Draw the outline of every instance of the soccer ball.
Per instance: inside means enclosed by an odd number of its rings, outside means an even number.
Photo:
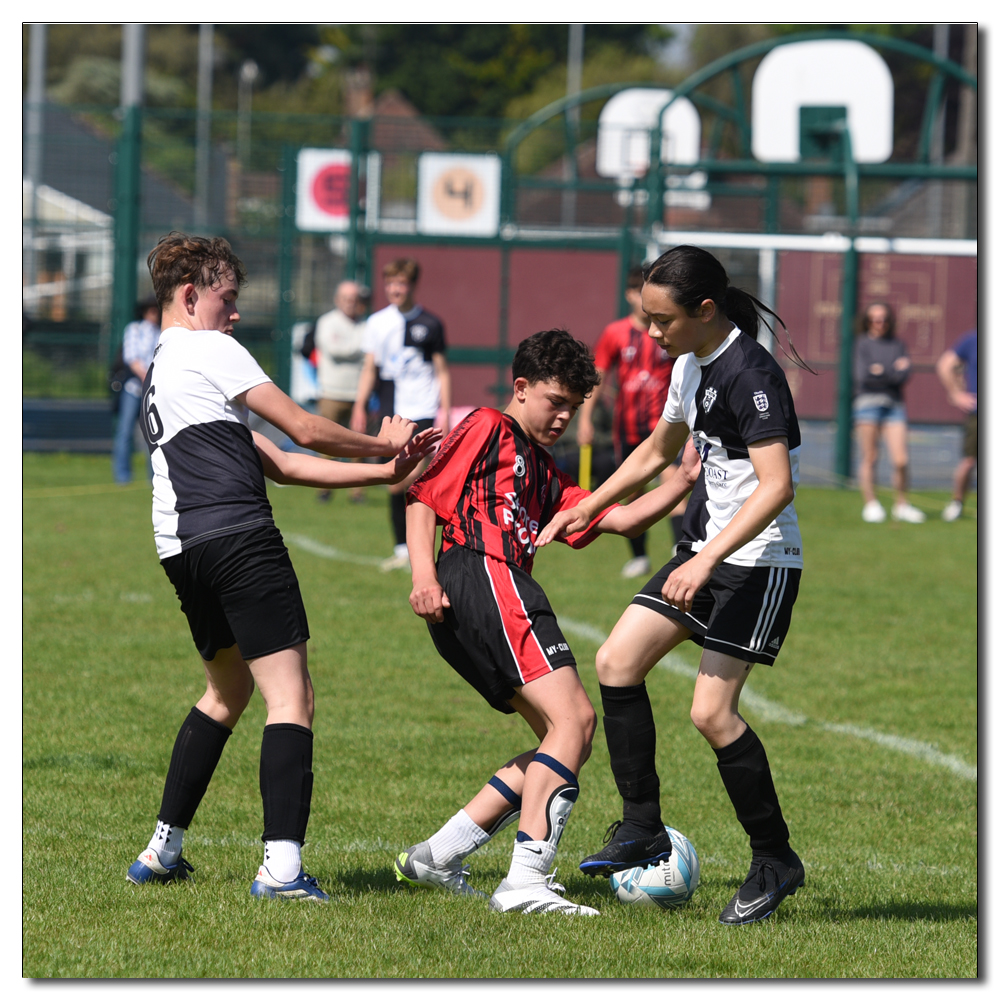
[[[611,888],[620,902],[629,905],[666,908],[677,908],[691,898],[699,882],[700,869],[698,857],[694,847],[684,835],[670,827],[666,827],[672,841],[672,851],[669,859],[648,867],[638,867],[611,874],[610,879]]]

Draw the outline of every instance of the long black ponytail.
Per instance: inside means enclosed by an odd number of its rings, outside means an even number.
[[[710,299],[715,302],[720,311],[744,333],[756,340],[762,319],[783,352],[797,366],[816,374],[801,358],[796,350],[783,320],[770,308],[746,291],[732,285],[723,265],[708,251],[692,245],[677,245],[643,268],[643,282],[670,289],[672,298],[692,316],[704,300]],[[782,346],[774,328],[763,314],[769,314],[784,330],[791,354]]]

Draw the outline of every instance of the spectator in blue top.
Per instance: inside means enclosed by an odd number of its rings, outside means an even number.
[[[150,296],[137,304],[137,319],[126,326],[123,336],[123,361],[132,373],[121,388],[117,427],[113,443],[112,466],[114,481],[119,484],[126,484],[132,481],[132,455],[135,424],[139,414],[142,383],[158,342],[161,328],[161,315],[159,306],[154,296]],[[152,470],[147,454],[147,478],[152,481]]]
[[[977,329],[973,329],[962,336],[954,346],[943,353],[937,363],[938,375],[948,394],[949,401],[965,414],[962,457],[955,470],[952,499],[942,513],[942,519],[949,522],[957,520],[961,516],[966,492],[978,459],[978,340]]]

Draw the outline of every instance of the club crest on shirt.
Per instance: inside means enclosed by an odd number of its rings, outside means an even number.
[[[717,398],[717,391],[712,387],[707,387],[703,396],[703,409],[706,414],[709,412]]]
[[[753,401],[758,411],[763,412],[768,410],[769,406],[769,402],[766,393],[762,391],[758,391],[753,394]]]
[[[522,455],[517,455],[513,467],[513,472],[515,477],[520,477],[524,476],[526,469],[525,461]]]
[[[424,324],[414,324],[409,328],[410,337],[415,344],[420,344],[427,338],[429,330]]]

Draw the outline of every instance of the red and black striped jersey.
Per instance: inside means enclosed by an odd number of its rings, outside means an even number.
[[[633,323],[630,316],[609,324],[603,331],[595,349],[595,365],[605,373],[615,369],[618,385],[618,393],[613,414],[613,432],[616,439],[627,444],[638,444],[652,432],[660,418],[667,395],[674,361],[649,335],[647,331],[638,329]]]
[[[474,410],[452,431],[425,472],[410,486],[406,503],[421,502],[435,511],[438,524],[443,524],[442,553],[457,545],[511,564],[531,573],[537,533],[557,512],[575,506],[590,494],[557,468],[551,455],[543,448],[529,440],[515,419],[494,409],[485,407]],[[589,544],[597,535],[595,527],[610,509],[602,511],[586,531],[562,539],[576,549]]]

